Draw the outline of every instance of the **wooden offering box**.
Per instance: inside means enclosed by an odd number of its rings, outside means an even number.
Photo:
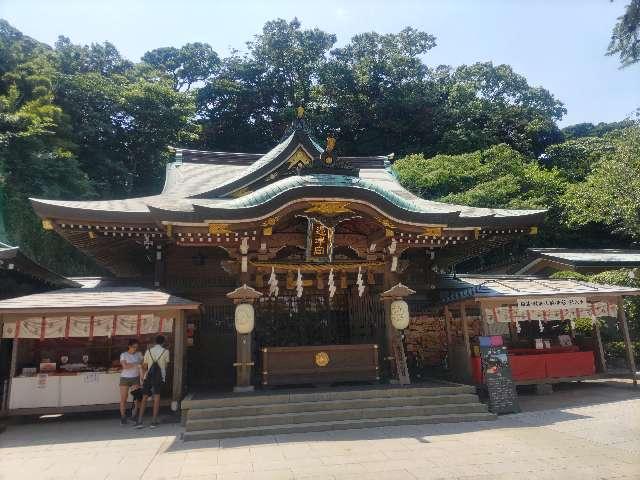
[[[335,345],[288,347],[268,347],[262,349],[262,385],[269,386],[303,384],[327,384],[339,382],[366,381],[379,381],[378,358],[378,346],[374,344],[362,344],[360,345]]]

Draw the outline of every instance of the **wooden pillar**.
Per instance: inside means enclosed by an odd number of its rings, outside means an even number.
[[[624,309],[623,297],[621,296],[618,300],[618,320],[622,329],[625,343],[628,363],[628,365],[631,371],[633,383],[634,387],[637,387],[637,375],[633,347],[631,343],[628,327],[626,316]]]
[[[162,244],[156,244],[156,250],[154,270],[154,288],[160,288],[164,282],[164,253]]]
[[[236,362],[233,364],[236,369],[236,384],[234,387],[234,392],[242,392],[253,391],[254,387],[251,382],[251,374],[254,363],[252,360],[252,337],[253,333],[243,334],[236,332]]]
[[[594,329],[595,335],[598,351],[598,357],[601,368],[601,373],[607,373],[607,367],[604,349],[603,343],[602,341],[600,327],[598,318],[596,318],[594,324]]]
[[[172,397],[173,401],[178,402],[182,399],[184,371],[184,363],[186,339],[186,328],[185,315],[183,310],[179,310],[175,319],[174,330],[174,343],[173,374]]]
[[[464,303],[461,303],[460,308],[461,315],[462,321],[462,328],[464,340],[464,343],[466,354],[465,371],[466,381],[471,382],[471,375],[472,371],[471,366],[471,349],[468,328],[468,321],[466,313],[466,307]]]
[[[450,372],[452,369],[453,354],[452,353],[452,331],[451,318],[452,316],[448,306],[444,306],[445,320],[445,330],[447,339],[447,343],[448,361],[447,361]]]
[[[234,388],[234,392],[242,392],[253,391],[254,387],[251,382],[252,378],[252,368],[254,364],[252,360],[252,338],[255,321],[255,311],[253,307],[254,302],[263,295],[245,283],[240,287],[225,295],[232,300],[236,306],[235,315],[236,339],[236,360],[233,365],[236,369],[236,384]],[[242,278],[247,278],[248,274],[246,271]]]
[[[489,333],[488,323],[486,318],[485,307],[481,302],[480,304],[481,320],[481,324],[483,336],[487,336]]]
[[[13,339],[12,344],[11,354],[10,365],[8,376],[6,380],[6,388],[4,392],[4,396],[2,404],[0,404],[0,417],[4,415],[8,412],[11,392],[11,388],[12,380],[16,375],[17,363],[18,347],[19,341],[18,339]],[[2,332],[0,329],[0,333]]]

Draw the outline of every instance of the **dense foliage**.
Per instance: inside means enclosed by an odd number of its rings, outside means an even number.
[[[626,6],[625,13],[619,18],[613,30],[607,53],[609,55],[618,55],[623,68],[640,61],[640,0],[630,0],[630,3]]]
[[[549,209],[549,220],[536,242],[558,245],[613,245],[638,240],[640,229],[638,222],[638,126],[631,120],[610,124],[580,124],[560,130],[556,124],[566,112],[563,104],[544,88],[531,85],[509,66],[484,63],[458,66],[429,65],[429,51],[436,46],[436,37],[409,27],[395,34],[361,33],[337,49],[335,35],[316,29],[304,29],[298,21],[269,21],[247,45],[245,50],[221,58],[208,44],[195,42],[179,47],[162,47],[147,52],[138,63],[122,57],[112,43],[79,46],[62,36],[52,48],[22,34],[6,22],[0,21],[0,196],[4,223],[11,241],[42,262],[64,273],[94,272],[96,268],[56,236],[42,231],[26,198],[83,199],[116,198],[146,194],[159,190],[170,144],[217,150],[264,152],[280,140],[298,105],[306,106],[308,121],[318,139],[330,132],[337,136],[339,153],[348,155],[396,153],[395,173],[406,186],[424,197],[477,206]]]

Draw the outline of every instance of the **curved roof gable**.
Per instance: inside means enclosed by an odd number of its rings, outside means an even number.
[[[226,197],[245,189],[273,173],[280,167],[300,148],[305,152],[304,154],[310,157],[310,161],[316,158],[324,151],[321,147],[313,141],[307,132],[301,129],[296,129],[278,145],[246,169],[227,181],[218,186],[213,189],[190,196],[189,198],[215,198]]]
[[[233,220],[261,218],[289,203],[306,199],[319,199],[326,198],[358,201],[372,206],[392,218],[420,223],[443,223],[453,226],[465,226],[469,224],[500,225],[503,218],[510,217],[510,224],[530,225],[539,222],[545,210],[510,210],[469,207],[438,202],[422,199],[411,194],[396,183],[397,188],[390,188],[387,182],[382,182],[378,178],[354,177],[342,175],[322,174],[296,175],[281,179],[238,198],[192,199],[192,208],[178,212],[175,208],[166,209],[150,205],[150,211],[156,220],[200,222],[208,220]],[[394,184],[394,178],[387,172],[387,181]]]

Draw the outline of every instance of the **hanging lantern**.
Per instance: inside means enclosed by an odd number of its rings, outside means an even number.
[[[248,334],[253,331],[255,322],[254,317],[254,309],[252,305],[247,303],[241,303],[236,306],[235,313],[235,328],[239,334]]]
[[[402,300],[394,300],[391,304],[390,308],[391,318],[391,322],[394,328],[399,330],[403,330],[407,328],[410,322],[409,307],[406,301]]]

